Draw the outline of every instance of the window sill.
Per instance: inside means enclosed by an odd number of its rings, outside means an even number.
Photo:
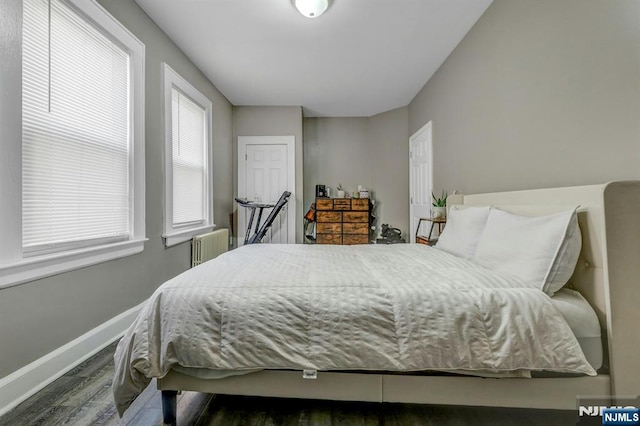
[[[6,265],[0,265],[0,288],[12,287],[23,283],[93,265],[142,252],[144,248],[144,243],[147,238],[134,240],[68,251],[67,252],[44,255],[30,258],[14,263]]]
[[[179,231],[175,231],[170,233],[166,233],[162,235],[163,240],[166,247],[170,247],[190,240],[195,236],[201,234],[212,231],[216,224],[211,224],[183,230]]]

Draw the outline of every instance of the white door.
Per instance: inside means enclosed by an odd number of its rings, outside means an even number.
[[[295,196],[294,191],[295,185],[294,154],[295,140],[293,136],[283,137],[239,137],[238,197],[261,203],[275,204],[279,199],[284,191],[292,192],[288,202],[278,215],[262,241],[264,243],[295,243]],[[239,245],[244,244],[244,237],[250,217],[250,210],[238,205],[238,231]],[[272,208],[264,208],[262,214],[260,225],[264,224]],[[253,221],[250,235],[254,234],[258,217],[259,209],[257,209]]]
[[[420,218],[430,218],[432,185],[432,128],[431,121],[430,121],[414,134],[410,139],[410,156],[409,160],[410,180],[410,242],[415,243],[416,230]],[[418,232],[419,235],[427,235],[429,232],[430,222],[422,221],[421,228]]]

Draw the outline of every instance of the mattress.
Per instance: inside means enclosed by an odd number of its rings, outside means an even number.
[[[596,371],[603,365],[603,348],[600,325],[596,313],[585,298],[577,291],[565,288],[554,294],[551,300],[552,304],[559,310],[571,329],[577,340],[587,360]]]
[[[368,370],[404,372],[421,371],[510,373],[515,375],[536,371],[596,375],[564,317],[547,296],[538,289],[509,275],[498,273],[429,246],[415,244],[343,246],[265,244],[245,246],[191,269],[162,285],[147,302],[119,344],[115,355],[114,398],[121,414],[154,377],[163,377],[174,366],[219,370],[308,369],[323,371]]]
[[[603,361],[603,349],[600,325],[596,313],[586,299],[579,292],[566,288],[564,288],[554,294],[550,301],[558,309],[566,321],[577,340],[587,360],[594,370],[601,369]],[[201,379],[218,379],[238,375],[243,375],[261,371],[261,369],[251,370],[218,370],[182,367],[174,364],[173,369],[180,373]],[[513,373],[478,372],[474,375],[485,377],[532,377],[521,371]],[[459,374],[469,375],[469,372],[460,371]]]

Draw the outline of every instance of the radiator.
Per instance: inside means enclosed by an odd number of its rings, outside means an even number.
[[[228,250],[229,238],[229,230],[226,228],[215,230],[209,233],[196,236],[192,238],[192,267],[196,266],[214,258]]]

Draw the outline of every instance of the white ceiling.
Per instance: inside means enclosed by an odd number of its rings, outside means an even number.
[[[408,104],[448,56],[493,0],[334,0],[325,14],[318,18],[308,19],[300,15],[289,0],[135,0],[234,105],[287,106],[303,106],[305,116],[369,116]]]

